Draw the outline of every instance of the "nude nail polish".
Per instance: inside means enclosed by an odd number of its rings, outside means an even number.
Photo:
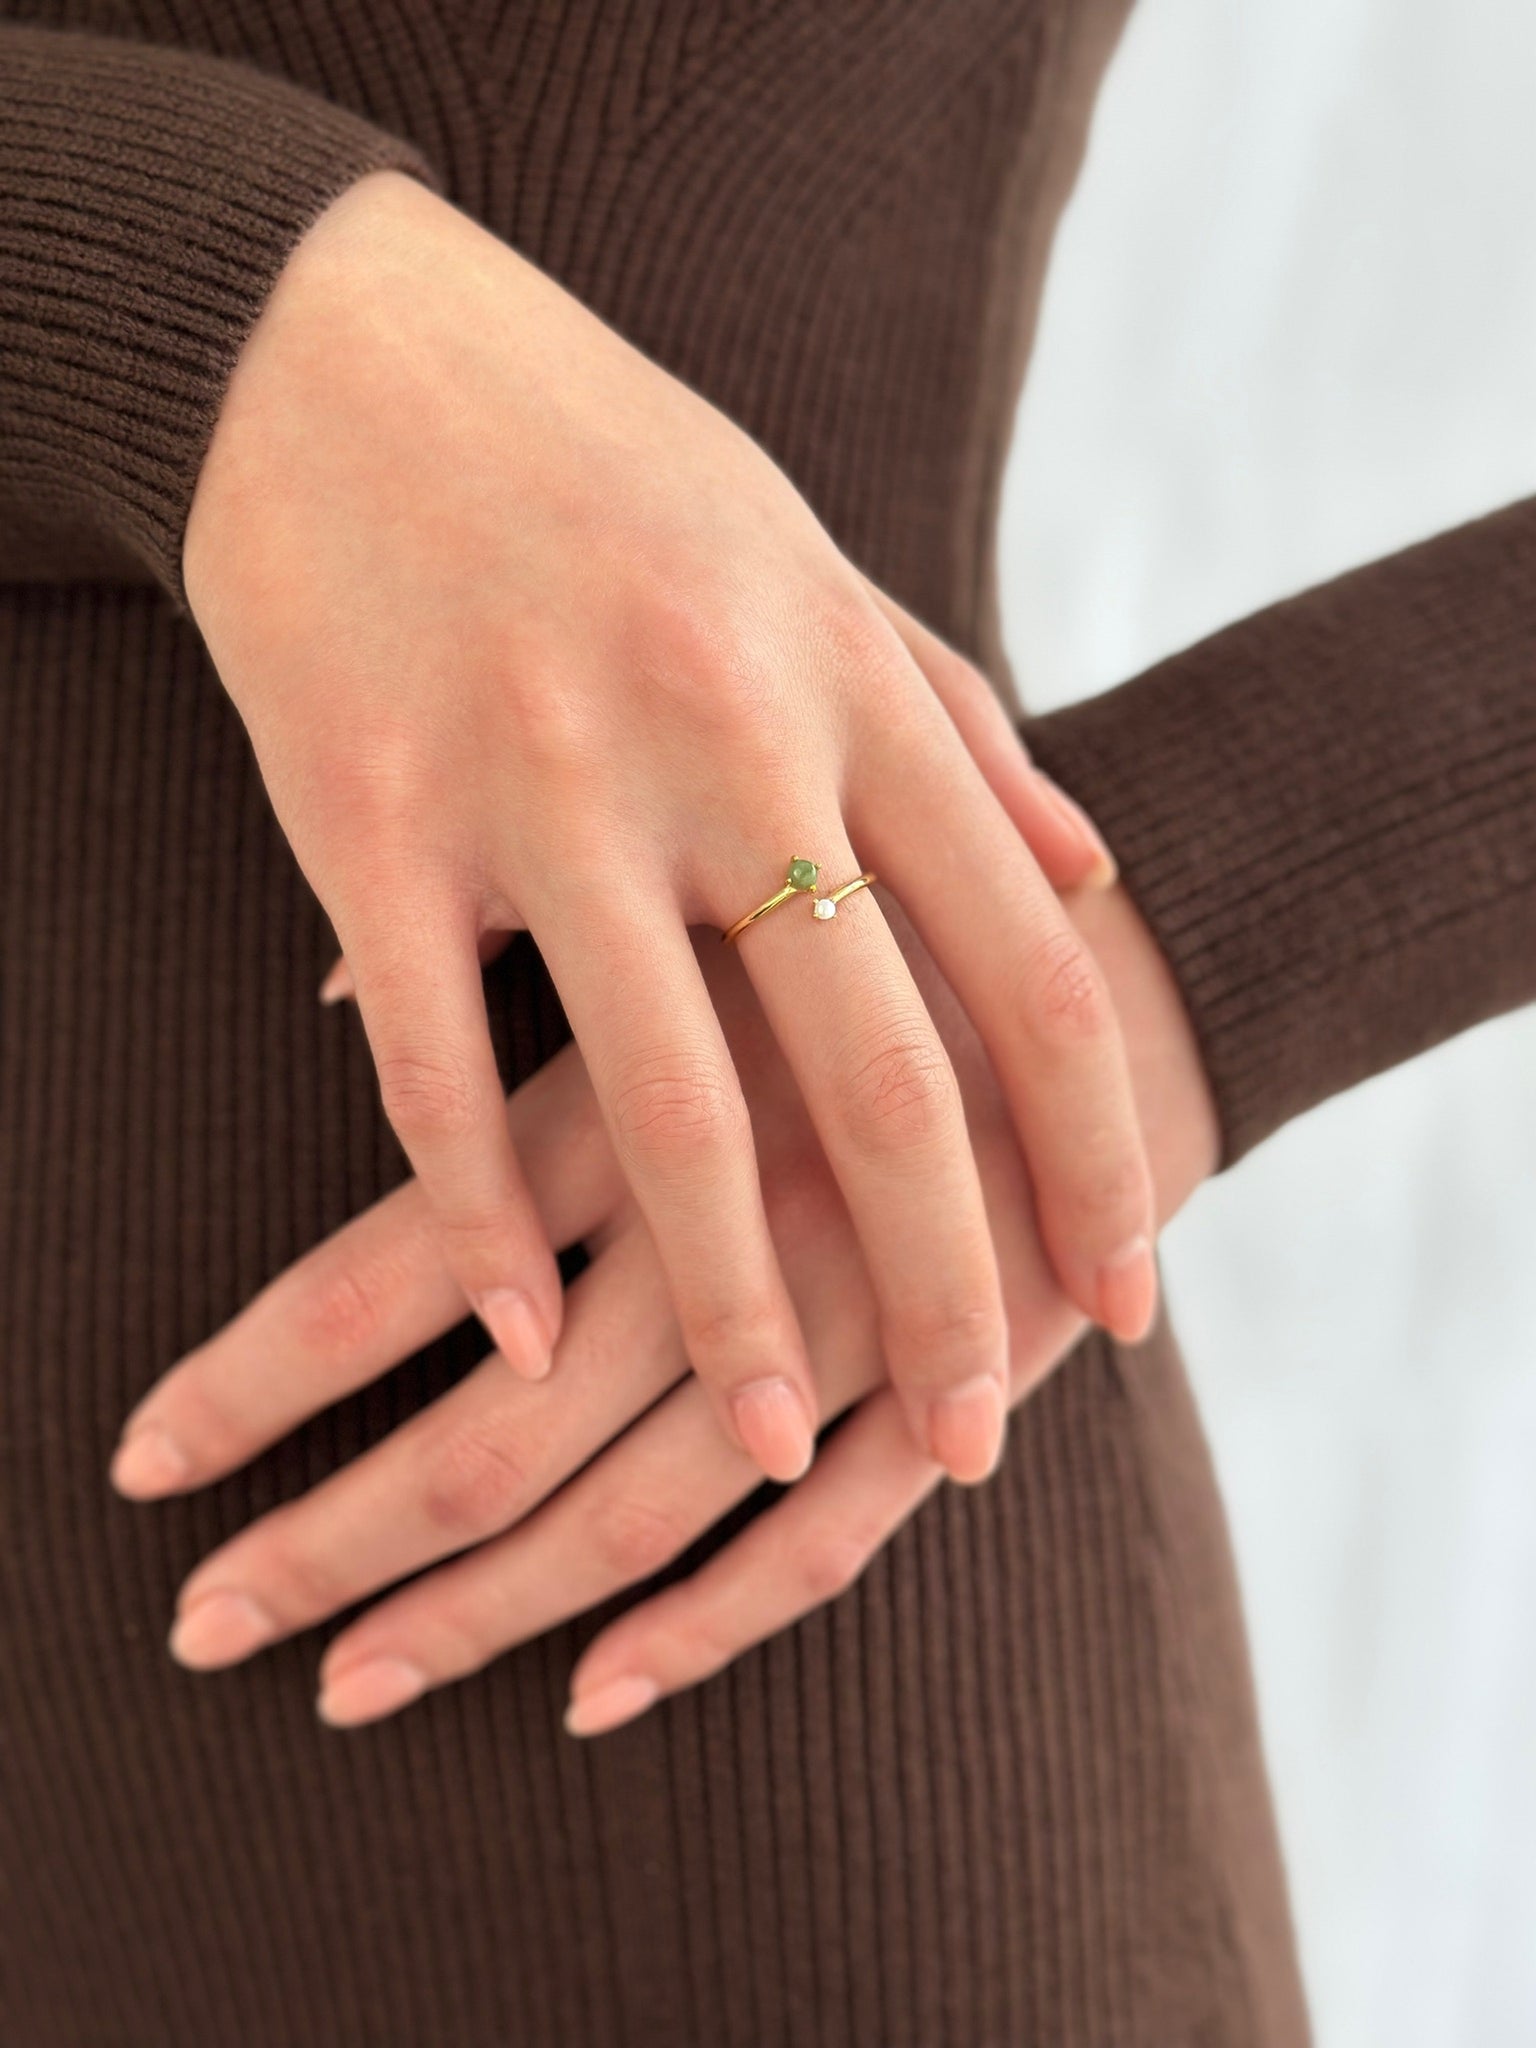
[[[252,1597],[232,1589],[206,1593],[176,1618],[167,1644],[177,1661],[194,1670],[214,1669],[242,1660],[278,1636],[279,1628],[271,1615]]]
[[[552,1366],[551,1351],[541,1323],[528,1297],[520,1289],[490,1289],[478,1298],[476,1309],[498,1349],[515,1372],[528,1380],[539,1380],[547,1376]]]
[[[659,1688],[648,1678],[631,1675],[612,1680],[572,1699],[563,1720],[568,1733],[578,1736],[589,1736],[607,1732],[633,1719],[648,1709],[659,1696]]]
[[[1106,841],[1085,810],[1072,798],[1043,770],[1036,770],[1042,790],[1057,812],[1074,830],[1093,856],[1094,864],[1085,880],[1085,887],[1108,888],[1118,879],[1118,868]]]
[[[929,1453],[957,1480],[971,1484],[989,1476],[996,1467],[1002,1448],[1006,1410],[1003,1388],[996,1376],[983,1373],[929,1400],[927,1417]]]
[[[428,1687],[427,1674],[407,1660],[384,1655],[365,1660],[324,1681],[315,1707],[321,1719],[336,1727],[349,1727],[372,1721],[396,1711],[420,1697]]]
[[[157,1425],[145,1423],[135,1430],[119,1444],[109,1467],[110,1481],[119,1492],[136,1499],[152,1499],[174,1490],[191,1476],[191,1460],[169,1434]]]
[[[1098,1291],[1101,1323],[1124,1342],[1136,1342],[1146,1335],[1155,1315],[1158,1292],[1157,1270],[1150,1242],[1144,1235],[1132,1238],[1100,1266]]]
[[[732,1398],[732,1415],[743,1447],[768,1476],[784,1484],[799,1479],[809,1469],[814,1453],[814,1432],[799,1394],[787,1379],[775,1377],[751,1383],[735,1392]]]

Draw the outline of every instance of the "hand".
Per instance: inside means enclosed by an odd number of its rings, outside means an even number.
[[[1024,768],[984,681],[866,585],[762,449],[494,236],[403,172],[375,172],[334,201],[292,254],[238,361],[191,506],[183,569],[194,616],[249,734],[277,816],[345,951],[390,1120],[414,1167],[455,1280],[515,1368],[547,1370],[562,1310],[557,1273],[502,1100],[476,956],[486,933],[530,929],[569,1016],[620,1166],[657,1245],[686,1348],[734,1442],[780,1479],[805,1469],[817,1420],[809,1361],[768,1228],[743,1096],[686,927],[724,927],[782,883],[791,852],[821,861],[823,888],[873,867],[901,900],[986,1041],[1025,1144],[1045,1242],[1071,1299],[1124,1335],[1144,1329],[1154,1309],[1150,1187],[1119,1031],[1098,975],[1012,815]],[[793,902],[747,933],[739,950],[847,1202],[876,1292],[885,1355],[918,1439],[958,1477],[982,1477],[1000,1452],[1008,1342],[995,1256],[950,1061],[872,892],[862,892],[824,930]]]
[[[332,1640],[323,1659],[321,1711],[339,1725],[377,1718],[651,1574],[680,1553],[757,1485],[752,1463],[720,1435],[687,1362],[654,1247],[625,1186],[576,1048],[569,1046],[513,1095],[508,1115],[553,1242],[585,1241],[593,1262],[571,1287],[559,1379],[531,1386],[513,1381],[493,1356],[386,1440],[303,1496],[262,1517],[200,1563],[181,1589],[172,1649],[195,1669],[233,1662],[455,1552],[457,1556],[376,1605]],[[573,1675],[572,1731],[599,1732],[703,1676],[844,1588],[943,1475],[912,1443],[884,1370],[877,1304],[840,1192],[738,960],[705,946],[702,967],[749,1089],[774,1235],[809,1339],[825,1415],[857,1404],[810,1473],[695,1574],[631,1610],[595,1639]],[[422,1190],[413,1182],[396,1190],[281,1274],[235,1319],[154,1386],[127,1426],[164,1428],[189,1456],[194,1486],[225,1475],[327,1403],[375,1377],[458,1319],[463,1301],[435,1246]],[[1217,1162],[1217,1120],[1189,1026],[1165,963],[1121,888],[1076,899],[1072,916],[1095,950],[1125,1024],[1161,1218],[1171,1215]],[[1085,1321],[1051,1276],[1036,1239],[1022,1155],[978,1037],[897,914],[901,941],[946,1036],[974,1132],[1010,1322],[1011,1399],[1022,1400],[1081,1335]]]

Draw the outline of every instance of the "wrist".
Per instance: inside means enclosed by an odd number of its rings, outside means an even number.
[[[224,559],[249,510],[260,500],[270,448],[303,417],[303,396],[309,385],[322,387],[344,364],[363,375],[359,328],[370,283],[383,279],[392,251],[407,264],[406,237],[425,215],[455,213],[449,203],[408,172],[387,168],[367,172],[344,188],[306,228],[285,259],[230,373],[197,478],[182,537],[181,577],[194,618],[206,629],[206,614],[214,601],[217,565]]]

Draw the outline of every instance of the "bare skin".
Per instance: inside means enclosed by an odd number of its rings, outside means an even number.
[[[514,1380],[494,1353],[438,1402],[309,1493],[260,1518],[198,1564],[181,1589],[170,1647],[191,1668],[221,1667],[445,1559],[369,1609],[332,1640],[321,1661],[320,1713],[338,1726],[375,1719],[657,1571],[756,1487],[756,1465],[721,1434],[689,1362],[656,1247],[622,1172],[578,1049],[571,1046],[513,1094],[507,1118],[551,1242],[584,1242],[594,1261],[571,1288],[557,1376],[535,1385]],[[691,1577],[639,1603],[598,1635],[575,1669],[567,1724],[574,1734],[601,1733],[704,1677],[840,1591],[945,1475],[912,1441],[884,1357],[878,1297],[838,1183],[740,960],[705,943],[700,967],[747,1088],[774,1242],[809,1343],[820,1419],[854,1408],[811,1472]],[[423,1188],[410,1182],[315,1247],[152,1388],[129,1424],[168,1429],[189,1453],[191,1488],[222,1476],[336,1398],[380,1374],[464,1315],[464,1296],[440,1253]],[[1167,966],[1121,886],[1068,898],[1073,923],[1092,947],[1127,1031],[1138,1115],[1152,1165],[1160,1224],[1216,1166],[1218,1122],[1195,1041]],[[1023,1401],[1082,1335],[1087,1322],[1054,1275],[1037,1234],[1027,1171],[1006,1102],[977,1034],[904,919],[892,914],[899,941],[955,1063],[998,1255],[1009,1328],[1010,1402]]]
[[[1080,1311],[1133,1338],[1155,1313],[1153,1186],[1114,1005],[1032,847],[1043,837],[1080,880],[1102,855],[1028,768],[985,681],[860,576],[763,449],[490,233],[402,172],[376,172],[336,199],[295,249],[241,354],[197,485],[182,565],[195,619],[250,736],[275,812],[346,953],[388,1116],[415,1170],[450,1273],[513,1367],[532,1378],[550,1369],[564,1311],[553,1254],[496,1074],[478,965],[486,936],[526,927],[540,945],[573,1026],[616,1161],[653,1238],[685,1348],[729,1441],[770,1476],[794,1478],[811,1459],[818,1404],[809,1351],[773,1241],[743,1091],[689,927],[724,927],[782,883],[791,854],[818,861],[824,891],[871,867],[909,916],[985,1042],[1019,1135],[1050,1264]],[[883,1353],[915,1443],[958,1479],[984,1478],[1002,1450],[1010,1349],[1002,1282],[953,1064],[874,891],[819,926],[796,900],[755,928],[739,954],[846,1203],[877,1303]],[[139,1478],[175,1477],[176,1445],[141,1439]]]

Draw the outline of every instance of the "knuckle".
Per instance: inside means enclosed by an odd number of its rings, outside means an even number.
[[[1149,1183],[1145,1164],[1137,1150],[1123,1148],[1116,1141],[1112,1155],[1089,1171],[1076,1197],[1079,1210],[1094,1229],[1117,1246],[1131,1225],[1141,1221],[1148,1207]]]
[[[685,687],[704,682],[727,664],[732,637],[729,622],[716,594],[699,581],[673,576],[657,576],[649,582],[636,624],[635,647],[644,666],[666,685],[676,681]]]
[[[335,814],[345,816],[350,829],[367,822],[376,812],[390,807],[391,793],[407,781],[413,771],[402,733],[355,722],[342,726],[332,721],[313,737],[313,757],[318,772],[324,776],[328,802]]]
[[[789,1562],[788,1579],[810,1605],[823,1606],[851,1588],[863,1573],[875,1549],[875,1542],[856,1530],[822,1530],[802,1542]]]
[[[715,1153],[743,1137],[742,1114],[736,1095],[717,1063],[704,1057],[690,1058],[670,1050],[628,1072],[613,1093],[612,1114],[617,1145],[629,1160],[651,1163],[687,1162],[699,1156]]]
[[[647,1578],[677,1557],[687,1545],[688,1533],[677,1510],[631,1495],[615,1493],[594,1503],[587,1534],[598,1556],[618,1581],[627,1584]]]
[[[941,1359],[953,1366],[955,1378],[965,1377],[969,1362],[982,1359],[989,1363],[1003,1354],[1008,1340],[1006,1316],[999,1296],[975,1296],[959,1301],[950,1300],[924,1301],[914,1306],[905,1317],[907,1343],[924,1357]]]
[[[846,1133],[860,1151],[883,1156],[921,1147],[952,1132],[960,1112],[959,1088],[948,1057],[937,1036],[906,1025],[886,1031],[873,1042],[855,1048],[849,1063],[840,1107]]]
[[[595,693],[571,674],[569,660],[557,650],[518,646],[495,664],[498,725],[513,757],[527,763],[541,778],[553,778],[559,787],[585,781],[602,757],[605,724],[603,708]]]
[[[294,1333],[301,1350],[328,1362],[341,1362],[364,1350],[378,1337],[385,1321],[385,1309],[378,1281],[353,1261],[334,1261],[318,1266],[300,1281],[294,1307]]]
[[[649,698],[666,706],[668,716],[719,748],[729,748],[735,773],[745,779],[761,772],[784,777],[784,708],[792,665],[768,615],[737,591],[694,581],[658,586],[649,594],[632,643]]]
[[[478,1586],[461,1588],[454,1584],[451,1567],[442,1577],[446,1583],[436,1586],[430,1610],[425,1610],[409,1632],[418,1640],[401,1644],[401,1654],[424,1664],[440,1680],[467,1676],[483,1667],[510,1645],[506,1637],[510,1634],[493,1594]]]
[[[301,1533],[287,1534],[274,1529],[259,1570],[252,1571],[249,1581],[253,1588],[274,1587],[278,1596],[271,1604],[291,1622],[307,1616],[321,1617],[345,1606],[353,1595],[328,1548],[305,1541]]]
[[[383,1106],[392,1126],[406,1140],[415,1137],[461,1137],[470,1134],[476,1124],[477,1088],[467,1063],[448,1051],[405,1048],[382,1053],[377,1064]]]
[[[1086,944],[1072,930],[1059,930],[1044,939],[1027,964],[1025,1013],[1048,1044],[1070,1046],[1101,1038],[1110,1024],[1109,997],[1096,963]]]
[[[411,825],[431,799],[432,770],[419,727],[412,721],[376,717],[324,736],[317,747],[316,785],[324,790],[323,815],[330,819],[345,845],[373,850],[405,847],[420,835]]]
[[[872,670],[885,673],[893,666],[893,652],[900,648],[892,630],[873,602],[856,586],[835,581],[818,593],[812,607],[813,630],[828,659],[838,671],[859,674]]]
[[[882,717],[915,747],[927,751],[941,732],[954,739],[950,720],[953,707],[967,701],[1003,715],[997,692],[981,668],[910,612],[893,619],[859,587],[845,593],[833,634],[845,669],[856,677],[861,701],[879,703]]]
[[[696,1367],[710,1380],[738,1385],[754,1377],[759,1362],[780,1360],[793,1338],[772,1300],[744,1296],[729,1303],[686,1301],[680,1305],[679,1320],[685,1349]]]
[[[484,1284],[479,1276],[485,1273],[498,1277],[507,1272],[512,1249],[520,1243],[519,1219],[515,1210],[506,1204],[492,1202],[467,1211],[437,1209],[433,1219],[436,1244],[449,1265],[460,1275],[475,1275],[474,1284]]]
[[[927,651],[927,657],[942,679],[948,692],[957,698],[971,698],[984,707],[997,705],[997,693],[981,668],[974,662],[946,643],[935,638]]]
[[[748,1638],[740,1623],[718,1602],[700,1599],[690,1602],[685,1612],[673,1622],[668,1632],[678,1666],[701,1677],[722,1669],[733,1661],[746,1646]]]
[[[834,681],[845,700],[856,703],[866,715],[906,721],[914,707],[923,708],[927,693],[914,691],[913,682],[920,679],[901,637],[860,589],[837,584],[819,598],[813,608],[811,629],[816,671]]]
[[[504,1427],[481,1424],[457,1427],[438,1436],[425,1451],[419,1486],[420,1509],[431,1526],[462,1542],[472,1542],[497,1533],[515,1519],[526,1493],[529,1478],[525,1456],[511,1441]]]

